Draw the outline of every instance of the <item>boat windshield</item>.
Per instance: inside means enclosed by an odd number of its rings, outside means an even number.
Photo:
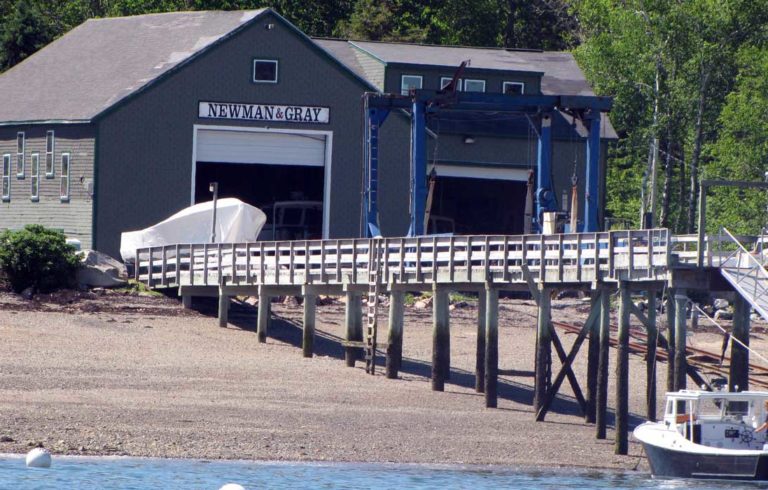
[[[699,407],[698,412],[701,417],[715,417],[720,418],[722,413],[723,401],[722,399],[702,399],[699,403]]]

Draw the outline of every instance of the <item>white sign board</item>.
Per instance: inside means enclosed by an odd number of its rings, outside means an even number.
[[[287,105],[233,103],[208,102],[199,102],[199,117],[203,118],[258,121],[329,124],[330,108],[322,107]]]

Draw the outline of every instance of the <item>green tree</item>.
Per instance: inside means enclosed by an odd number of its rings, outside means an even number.
[[[37,6],[28,0],[21,0],[15,6],[0,27],[0,72],[18,63],[51,41],[54,37],[55,33],[50,24],[45,18]]]

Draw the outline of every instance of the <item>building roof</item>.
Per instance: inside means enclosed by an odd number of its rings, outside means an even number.
[[[88,20],[0,76],[0,92],[4,101],[0,106],[0,121],[87,121],[176,67],[185,62],[269,9],[246,11],[212,11],[154,14]]]

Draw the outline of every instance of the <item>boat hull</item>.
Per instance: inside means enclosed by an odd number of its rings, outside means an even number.
[[[755,455],[719,454],[704,454],[662,447],[642,442],[654,477],[732,480],[745,480],[768,481],[768,454]]]

